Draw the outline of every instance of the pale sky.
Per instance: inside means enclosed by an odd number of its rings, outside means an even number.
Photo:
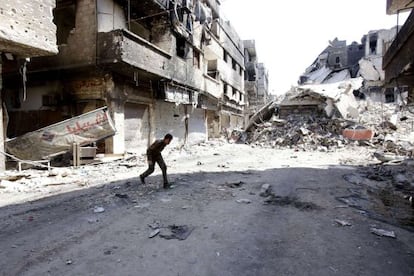
[[[222,0],[222,14],[228,19],[238,32],[242,39],[255,39],[259,62],[263,62],[269,71],[271,94],[282,94],[288,91],[291,86],[296,84],[299,77],[304,71],[328,45],[328,42],[336,37],[341,40],[347,40],[348,45],[353,41],[361,42],[362,36],[372,30],[393,28],[397,23],[397,15],[386,15],[386,0],[301,0],[293,1],[259,0]],[[400,14],[399,24],[403,24],[409,13]]]

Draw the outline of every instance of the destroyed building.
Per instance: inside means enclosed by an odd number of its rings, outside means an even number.
[[[245,88],[246,94],[248,98],[248,107],[247,111],[249,115],[257,111],[265,104],[269,101],[268,85],[269,81],[268,73],[263,63],[259,63],[255,44],[255,40],[244,40],[244,54],[246,70],[245,75]]]
[[[298,81],[299,85],[310,84],[321,84],[332,83],[358,77],[362,77],[364,81],[362,88],[354,93],[361,98],[368,97],[370,100],[378,102],[400,102],[402,99],[401,92],[405,91],[407,87],[401,87],[397,90],[396,87],[384,87],[384,81],[385,77],[382,68],[382,58],[385,52],[385,48],[392,42],[396,35],[398,27],[394,27],[390,29],[374,30],[363,36],[360,43],[353,42],[348,46],[345,40],[339,40],[336,38],[328,43],[330,44],[305,71],[300,77]]]
[[[151,0],[136,1],[124,0],[57,0],[53,12],[59,52],[56,56],[34,58],[23,67],[20,60],[8,63],[4,76],[4,100],[8,110],[7,137],[11,138],[90,111],[107,105],[116,129],[116,135],[98,144],[98,151],[102,153],[121,154],[127,152],[142,153],[151,141],[169,132],[175,137],[172,143],[179,145],[203,141],[209,137],[216,137],[226,130],[242,126],[244,122],[244,108],[246,101],[244,85],[244,66],[243,43],[229,21],[225,21],[220,15],[220,2],[216,0],[185,1]],[[22,82],[21,69],[27,70],[26,82]]]
[[[382,68],[384,71],[384,81],[389,90],[396,87],[398,91],[404,90],[407,91],[407,97],[408,107],[410,111],[414,111],[412,107],[413,102],[414,72],[413,66],[414,58],[412,54],[412,50],[414,46],[414,38],[412,35],[414,31],[414,15],[413,11],[414,5],[413,1],[401,0],[387,0],[387,14],[391,15],[394,14],[398,14],[405,11],[410,11],[409,16],[403,26],[398,29],[398,34],[392,42],[385,45],[385,53],[382,60]]]
[[[4,79],[3,72],[8,72],[10,64],[19,63],[22,76],[18,81],[20,87],[18,92],[25,94],[26,91],[22,88],[24,84],[26,65],[32,57],[54,55],[58,53],[56,37],[56,26],[53,21],[53,17],[52,10],[55,6],[55,0],[44,0],[22,1],[0,1],[0,91],[7,85],[7,81],[2,79]],[[7,122],[9,118],[2,114],[7,114],[7,110],[3,110],[3,103],[0,106],[0,135],[1,139],[0,144],[0,170],[4,170],[5,166],[4,145],[4,138],[6,135]],[[3,101],[3,93],[1,93],[0,99]]]

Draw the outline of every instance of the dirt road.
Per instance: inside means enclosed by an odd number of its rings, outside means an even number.
[[[206,144],[187,151],[166,153],[166,160],[170,167],[170,178],[176,183],[172,190],[159,190],[160,175],[151,176],[146,187],[137,183],[137,177],[145,165],[124,169],[121,174],[117,167],[106,166],[99,177],[90,173],[79,174],[94,183],[90,187],[58,194],[31,202],[5,206],[0,209],[0,275],[414,275],[414,230],[411,224],[401,224],[387,217],[386,206],[381,206],[376,195],[376,183],[349,180],[352,176],[357,177],[361,168],[354,165],[369,161],[369,153],[358,148],[339,152],[296,152],[292,150],[279,150],[252,148],[244,145]],[[381,237],[371,233],[371,227],[395,232],[396,238]],[[259,195],[263,184],[271,184],[273,194],[267,198]],[[169,226],[186,226],[171,228],[182,230],[178,236],[184,239],[169,239]],[[345,222],[350,226],[341,226],[335,219]],[[156,234],[157,228],[161,233],[150,239],[149,234]],[[344,167],[343,163],[353,163]]]

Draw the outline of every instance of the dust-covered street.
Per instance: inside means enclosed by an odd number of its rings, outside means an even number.
[[[328,152],[281,150],[215,141],[180,149],[172,149],[164,154],[166,162],[169,166],[170,179],[174,184],[173,189],[165,190],[161,188],[162,180],[158,167],[155,175],[148,177],[146,185],[139,184],[138,176],[145,168],[145,160],[140,158],[86,166],[76,169],[56,169],[33,178],[15,180],[23,191],[0,189],[2,202],[17,203],[1,207],[0,234],[0,268],[2,275],[414,275],[414,255],[413,214],[408,201],[396,194],[389,194],[386,201],[382,196],[388,184],[385,180],[376,181],[368,175],[375,171],[377,162],[366,147],[349,147]],[[29,189],[31,180],[50,184]],[[397,207],[404,219],[400,219],[392,214]],[[48,193],[49,197],[33,200]],[[24,173],[35,175],[33,170]]]

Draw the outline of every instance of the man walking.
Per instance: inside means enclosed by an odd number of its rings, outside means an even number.
[[[165,189],[170,188],[170,186],[167,177],[167,167],[162,157],[161,153],[165,146],[169,144],[173,138],[174,137],[170,134],[166,134],[164,138],[165,139],[156,140],[147,150],[148,169],[143,173],[140,175],[140,179],[142,184],[145,184],[145,178],[154,172],[155,162],[157,163],[162,171],[164,184],[163,186]]]

